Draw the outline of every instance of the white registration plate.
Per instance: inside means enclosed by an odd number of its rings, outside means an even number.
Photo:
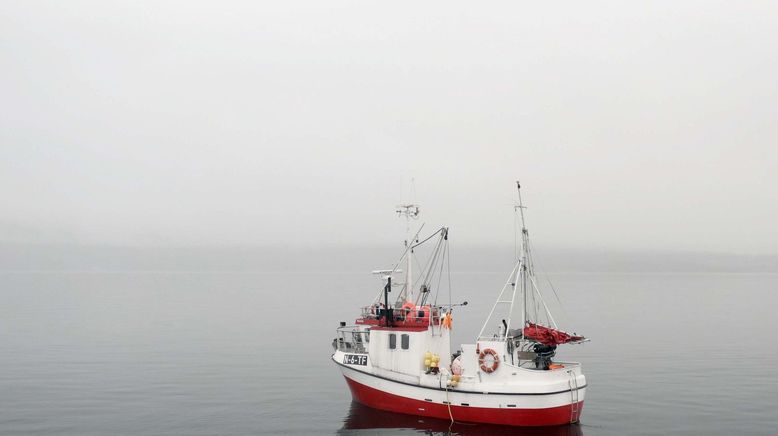
[[[358,365],[367,366],[367,355],[345,354],[343,360],[343,364],[354,365]]]

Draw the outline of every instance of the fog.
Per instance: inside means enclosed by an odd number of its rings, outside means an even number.
[[[778,122],[778,4],[771,2],[574,2],[547,4],[436,2],[194,2],[25,1],[0,4],[0,241],[6,261],[25,269],[25,247],[174,247],[242,246],[317,250],[327,246],[386,246],[404,239],[405,224],[393,211],[403,201],[420,202],[426,229],[449,225],[453,244],[513,247],[515,180],[521,180],[530,231],[538,247],[557,252],[712,252],[742,256],[778,254]]]

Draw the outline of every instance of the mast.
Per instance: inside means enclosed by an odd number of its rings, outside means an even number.
[[[413,251],[413,247],[409,248],[407,258],[406,275],[406,279],[407,295],[408,301],[414,302],[413,289],[412,287],[413,283],[412,265]],[[406,231],[406,238],[405,243],[407,248],[411,243],[408,239],[409,233],[409,228]]]
[[[397,206],[396,211],[400,217],[404,216],[406,219],[406,238],[404,242],[406,249],[406,273],[405,298],[409,301],[415,302],[413,294],[413,273],[412,275],[413,250],[412,246],[413,242],[410,236],[410,219],[418,219],[420,209],[417,204],[403,204]]]
[[[522,321],[521,326],[522,330],[526,326],[527,320],[527,290],[528,286],[527,267],[527,255],[528,235],[523,212],[524,208],[521,197],[520,186],[520,182],[516,181],[519,202],[515,209],[519,211],[521,220],[521,231],[522,235],[520,271],[519,272],[521,279],[522,305]]]
[[[391,275],[387,275],[387,282],[384,289],[384,293],[385,301],[384,308],[385,324],[387,327],[391,327],[393,323],[393,309],[389,305],[388,297],[388,293],[391,292],[391,285],[392,287],[391,279]]]
[[[534,267],[526,222],[523,212],[525,208],[522,201],[519,182],[517,180],[518,203],[514,204],[514,213],[518,212],[514,218],[519,217],[521,222],[521,246],[516,249],[517,260],[498,296],[478,335],[477,340],[507,340],[513,324],[514,305],[521,304],[521,322],[520,331],[523,339],[527,340],[524,330],[528,324],[539,325],[541,329],[552,330],[559,334],[567,335],[568,339],[561,343],[584,340],[585,338],[557,331],[558,327],[541,293],[535,278]],[[486,333],[488,329],[502,319],[502,324],[498,328],[498,333],[493,335]],[[540,322],[540,313],[541,307],[545,312],[548,327],[544,327]],[[532,306],[534,315],[530,321],[530,303]],[[518,232],[514,240],[518,242]],[[520,303],[517,299],[520,293]],[[507,305],[507,314],[505,309]]]
[[[519,256],[509,276],[479,333],[478,339],[489,339],[484,334],[496,315],[499,321],[501,312],[505,316],[503,326],[504,330],[500,336],[500,340],[507,340],[508,334],[514,324],[513,316],[515,304],[517,304],[517,294],[521,293],[521,323],[520,328],[522,332],[527,323],[528,318],[527,313],[528,300],[527,296],[531,278],[531,270],[528,249],[528,233],[524,219],[523,211],[524,207],[521,199],[519,182],[516,181],[519,192],[519,203],[514,205],[514,212],[518,211],[521,218],[521,225],[522,239]],[[507,313],[496,310],[501,305],[507,305]]]

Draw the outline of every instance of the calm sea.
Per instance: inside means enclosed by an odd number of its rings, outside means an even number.
[[[378,412],[352,403],[344,380],[330,359],[332,334],[339,321],[352,322],[360,305],[369,303],[381,286],[370,274],[336,273],[198,273],[184,272],[50,273],[0,273],[0,435],[132,435],[371,434],[403,433],[612,435],[635,434],[778,434],[778,339],[778,274],[551,274],[562,303],[556,314],[561,325],[591,338],[591,343],[562,347],[559,358],[582,361],[589,385],[581,425],[531,430],[465,425]],[[461,273],[453,275],[453,300],[471,303],[454,314],[455,343],[472,342],[504,279],[504,273]]]

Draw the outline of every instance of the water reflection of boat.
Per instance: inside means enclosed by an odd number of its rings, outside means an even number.
[[[397,433],[407,434],[409,430],[431,434],[441,433],[445,434],[471,436],[486,435],[545,436],[583,436],[583,430],[579,424],[571,424],[559,426],[539,427],[523,427],[503,426],[487,424],[470,424],[456,422],[452,424],[449,420],[445,420],[381,411],[352,401],[350,408],[339,434],[360,434],[362,430],[381,430],[381,434],[390,434],[392,430],[397,430]]]

